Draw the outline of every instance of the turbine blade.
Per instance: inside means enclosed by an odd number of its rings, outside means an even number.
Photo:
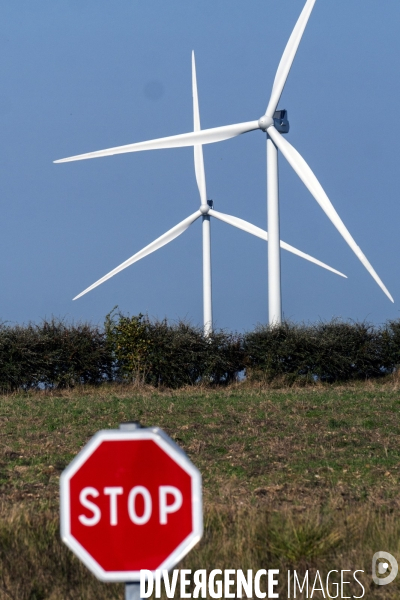
[[[266,241],[268,241],[268,232],[242,219],[229,215],[220,212],[213,209],[209,209],[208,215],[212,216],[224,222],[233,226],[249,233]]]
[[[192,88],[193,104],[194,126],[194,131],[200,131],[201,129],[200,121],[199,106],[197,84],[196,68],[195,59],[195,54],[192,50]]]
[[[278,105],[282,93],[288,76],[296,54],[304,32],[312,11],[315,4],[316,0],[307,0],[305,5],[293,30],[281,59],[275,78],[269,103],[265,114],[270,117],[273,117]]]
[[[314,197],[325,213],[367,270],[382,290],[393,303],[393,298],[372,266],[349,232],[314,174],[306,162],[290,143],[272,126],[268,129],[268,133],[276,145]]]
[[[126,153],[150,150],[193,146],[197,144],[208,144],[223,141],[253,130],[259,129],[258,121],[251,121],[242,123],[214,128],[193,132],[131,144],[88,153],[74,156],[54,161],[56,163],[60,163],[81,160]]]
[[[203,214],[199,211],[197,211],[184,220],[131,257],[127,260],[104,276],[75,297],[74,301],[101,284],[118,273],[139,260],[159,249],[173,240],[180,235],[197,219]]]
[[[281,240],[280,243],[280,247],[298,256],[315,264],[336,274],[344,278],[347,278],[347,276],[339,271],[333,268],[319,260],[301,251],[286,243]]]
[[[268,232],[242,219],[221,213],[212,209],[207,213],[231,225],[249,233],[266,241],[268,241]],[[307,254],[280,240],[280,246],[281,248],[290,252],[321,267],[326,269],[342,277],[347,278],[347,276],[335,269]]]
[[[207,198],[205,174],[203,152],[202,145],[197,143],[194,147],[194,161],[196,178],[201,200],[201,204],[206,205],[207,203]],[[194,131],[196,132],[201,130],[200,119],[198,95],[195,59],[194,50],[192,53],[192,85],[193,103],[194,125]]]

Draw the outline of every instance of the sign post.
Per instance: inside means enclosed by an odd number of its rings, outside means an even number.
[[[140,583],[138,582],[134,582],[130,583],[126,583],[125,586],[125,600],[142,600],[140,594]]]
[[[61,536],[63,541],[100,580],[111,582],[125,582],[125,600],[140,600],[139,583],[141,568],[153,571],[160,569],[171,570],[193,547],[200,539],[203,531],[202,510],[201,475],[183,451],[160,428],[142,428],[136,423],[121,424],[119,430],[100,430],[79,453],[62,474],[60,480],[61,516]]]

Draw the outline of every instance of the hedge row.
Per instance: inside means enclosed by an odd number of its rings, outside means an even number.
[[[0,324],[0,388],[7,391],[45,387],[70,387],[80,383],[97,384],[112,377],[113,361],[103,330],[90,324],[69,325],[60,320],[52,319],[38,324],[29,324],[25,326]]]
[[[205,338],[201,329],[181,321],[171,325],[166,320],[152,322],[148,317],[143,315],[128,317],[119,313],[107,315],[105,330],[108,343],[114,359],[116,379],[142,381],[151,385],[175,388],[194,384],[202,380],[218,384],[231,382],[244,367],[245,355],[241,336],[220,331]]]
[[[380,327],[375,327],[365,323],[351,323],[332,321],[332,322],[309,325],[297,325],[285,323],[278,327],[260,327],[244,336],[243,343],[248,369],[255,377],[259,376],[271,380],[277,377],[282,377],[298,379],[319,380],[329,382],[376,378],[392,373],[400,363],[400,321],[391,321]]]
[[[335,382],[382,377],[393,372],[400,363],[400,321],[391,321],[379,327],[363,323],[352,323],[336,321],[306,325],[285,323],[278,327],[261,326],[252,331],[241,335],[218,330],[205,339],[201,329],[184,322],[170,324],[166,321],[152,321],[144,315],[130,317],[114,311],[107,316],[104,329],[88,324],[71,325],[55,319],[25,326],[0,325],[0,389],[4,391],[49,387],[69,387],[79,384],[99,384],[106,381],[141,382],[156,386],[176,388],[201,382],[216,384],[230,383],[243,371],[249,378],[271,381],[275,379]]]

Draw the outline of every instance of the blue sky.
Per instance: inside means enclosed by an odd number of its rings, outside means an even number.
[[[197,209],[199,204],[191,148],[123,155],[82,162],[54,165],[57,158],[192,130],[191,50],[196,54],[202,128],[258,119],[265,111],[278,62],[303,5],[303,0],[114,0],[23,0],[0,5],[0,187],[2,231],[0,238],[0,319],[22,323],[53,315],[102,323],[105,314],[117,304],[123,312],[173,319],[187,318],[202,324],[201,222],[197,222],[176,241],[136,264],[73,303],[75,295]],[[280,159],[281,239],[348,274],[347,281],[287,253],[282,254],[283,311],[286,317],[300,322],[339,317],[376,322],[399,317],[400,302],[399,257],[400,252],[399,151],[400,116],[397,109],[399,96],[400,3],[396,0],[317,0],[279,106],[288,109],[291,127],[288,138],[312,168],[343,220],[396,300],[393,306],[369,275],[281,155]],[[267,244],[220,222],[212,222],[213,288],[215,325],[241,331],[267,320]],[[208,195],[215,203],[215,208],[266,228],[265,136],[259,131],[229,141],[204,147]]]

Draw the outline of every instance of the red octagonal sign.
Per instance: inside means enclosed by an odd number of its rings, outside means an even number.
[[[201,474],[182,450],[159,428],[137,429],[130,431],[120,430],[99,431],[89,442],[61,475],[61,538],[98,578],[107,581],[122,581],[126,582],[139,580],[140,570],[172,569],[176,564],[202,537],[202,515]]]

